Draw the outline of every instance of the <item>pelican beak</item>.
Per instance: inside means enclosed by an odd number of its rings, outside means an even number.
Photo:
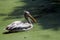
[[[28,15],[32,20],[32,21],[36,23],[37,22],[36,19],[29,14]]]

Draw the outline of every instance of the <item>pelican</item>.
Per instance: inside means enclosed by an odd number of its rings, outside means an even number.
[[[32,21],[35,22],[37,21],[31,15],[29,11],[24,11],[24,17],[25,17],[25,19],[27,20],[27,22],[22,22],[22,21],[15,21],[8,25],[7,25],[6,30],[11,32],[15,32],[15,31],[26,31],[29,30],[33,28],[33,24],[32,24]],[[31,21],[31,20],[33,20]]]

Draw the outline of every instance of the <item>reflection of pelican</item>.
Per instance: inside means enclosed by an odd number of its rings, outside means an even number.
[[[32,19],[34,23],[35,22],[37,21],[32,17],[28,11],[24,11],[24,16],[27,21],[26,23],[25,23],[21,21],[15,21],[8,25],[6,29],[6,30],[14,32],[12,31],[22,31],[31,30],[29,29],[33,28],[33,26],[31,21]]]

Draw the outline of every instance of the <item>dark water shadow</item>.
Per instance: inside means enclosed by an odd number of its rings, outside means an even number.
[[[56,6],[52,6],[55,8],[51,8],[55,10],[54,12],[49,12],[52,11],[52,10],[49,11],[49,9],[46,15],[43,15],[43,17],[38,18],[38,21],[39,25],[42,25],[42,29],[51,29],[56,30],[60,30],[60,5],[58,4],[53,4]],[[45,12],[46,12],[46,11],[45,10]]]
[[[51,29],[56,30],[60,30],[60,14],[58,13],[56,14],[49,14],[42,17],[38,19],[38,24],[41,25],[42,25],[42,29]]]

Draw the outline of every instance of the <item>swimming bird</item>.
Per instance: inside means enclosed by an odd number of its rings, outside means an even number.
[[[12,22],[11,24],[7,25],[6,30],[10,31],[10,32],[15,32],[15,31],[26,31],[29,30],[33,28],[33,24],[32,21],[34,22],[36,22],[35,18],[33,18],[29,11],[24,11],[24,17],[27,20],[27,22],[22,22],[22,21],[14,21],[14,22]],[[31,20],[33,20],[31,21]]]

